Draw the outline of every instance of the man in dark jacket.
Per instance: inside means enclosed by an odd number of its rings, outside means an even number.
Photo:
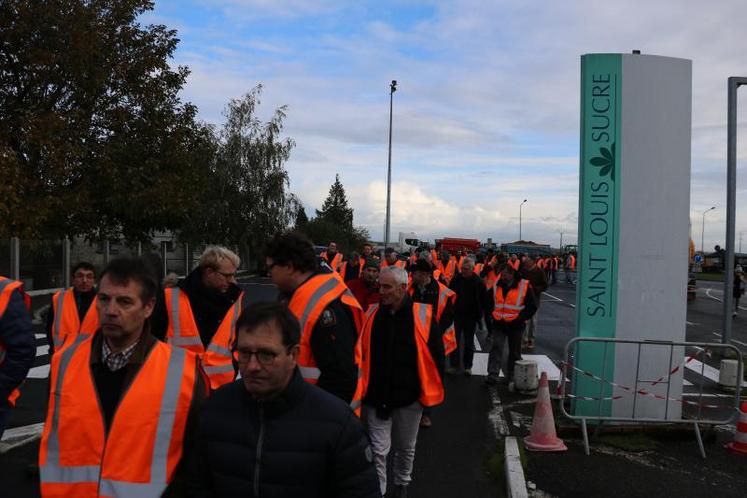
[[[199,265],[185,279],[178,284],[178,288],[187,295],[203,346],[207,347],[230,309],[240,296],[241,291],[236,282],[236,272],[240,264],[240,259],[236,254],[225,248],[218,246],[211,246],[201,255]],[[166,333],[171,318],[168,313],[163,293],[161,292],[154,311],[152,321],[152,332],[158,339],[166,340]]]
[[[461,270],[450,283],[450,288],[457,293],[455,306],[454,317],[457,345],[457,350],[449,356],[452,368],[458,369],[460,357],[463,350],[463,363],[464,373],[467,377],[471,374],[474,352],[474,336],[476,327],[482,316],[482,309],[485,299],[486,290],[483,280],[474,273],[474,260],[469,257],[465,257],[462,262]]]
[[[387,487],[387,456],[391,448],[393,452],[392,468],[395,498],[406,498],[414,460],[417,436],[424,407],[434,406],[442,402],[444,394],[442,380],[444,351],[442,337],[435,319],[435,313],[431,307],[413,303],[407,292],[407,273],[399,267],[386,267],[380,273],[381,304],[368,310],[366,323],[361,334],[362,369],[367,389],[364,397],[363,418],[370,436],[381,488],[381,495],[385,494]],[[430,324],[422,317],[430,315]],[[421,341],[427,335],[427,345]],[[420,310],[427,310],[421,316]],[[419,317],[416,325],[416,313]]]
[[[355,313],[360,313],[358,303],[337,274],[321,272],[316,262],[313,246],[309,239],[297,232],[279,233],[268,243],[265,251],[267,268],[271,279],[280,291],[279,300],[289,307],[301,324],[302,330],[300,366],[302,372],[312,372],[306,379],[349,403],[353,400],[358,383],[358,369],[355,363],[355,346],[358,335]]]
[[[536,298],[536,302],[537,310],[534,315],[526,321],[525,332],[524,331],[522,346],[533,350],[538,320],[538,313],[541,301],[541,295],[548,287],[548,280],[545,272],[537,264],[539,257],[528,256],[524,259],[520,273],[521,277],[529,281]],[[546,260],[547,264],[551,264],[552,258]]]
[[[532,317],[536,311],[536,297],[528,281],[522,279],[518,271],[514,270],[511,265],[507,263],[500,270],[499,279],[488,292],[484,310],[485,321],[490,332],[490,346],[488,362],[488,376],[485,384],[492,385],[498,383],[504,342],[508,340],[508,359],[506,373],[506,378],[511,390],[515,362],[521,359],[521,342],[526,321]]]
[[[342,400],[303,381],[297,366],[299,353],[300,325],[291,312],[280,303],[259,303],[248,306],[237,321],[237,350],[241,379],[220,387],[208,401],[201,415],[197,441],[189,466],[191,470],[188,495],[197,498],[239,497],[288,498],[380,498],[379,486],[368,441],[357,418]]]
[[[0,436],[1,438],[11,409],[18,394],[15,390],[24,380],[35,359],[35,340],[32,322],[26,304],[21,283],[0,276]]]

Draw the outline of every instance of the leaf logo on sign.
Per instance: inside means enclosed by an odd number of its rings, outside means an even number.
[[[600,176],[609,176],[612,181],[616,180],[614,174],[615,166],[615,143],[613,143],[609,149],[605,147],[601,147],[599,152],[600,156],[591,158],[590,163],[594,166],[601,168],[599,172]]]

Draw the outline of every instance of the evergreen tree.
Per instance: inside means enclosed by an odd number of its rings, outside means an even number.
[[[303,205],[299,205],[298,212],[297,210],[295,224],[294,228],[299,231],[304,232],[309,222],[309,220],[304,208]]]
[[[336,174],[335,182],[331,186],[328,197],[325,200],[321,210],[316,210],[316,218],[340,227],[346,231],[353,231],[353,209],[349,208],[344,188],[339,178],[339,174]]]

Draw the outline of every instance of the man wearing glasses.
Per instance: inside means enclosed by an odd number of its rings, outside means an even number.
[[[247,307],[238,320],[237,354],[241,379],[220,388],[210,397],[201,413],[194,447],[188,466],[187,495],[194,497],[263,496],[321,498],[381,498],[377,476],[368,442],[359,421],[345,403],[334,396],[305,382],[298,367],[300,348],[301,328],[293,314],[282,303],[256,303]]]
[[[235,336],[235,323],[241,311],[243,293],[236,283],[236,274],[241,259],[227,248],[219,246],[208,246],[200,257],[198,266],[182,281],[175,287],[165,289],[154,313],[154,335],[174,345],[194,352],[200,356],[204,369],[210,380],[211,390],[236,379],[236,369],[231,351]]]
[[[80,334],[91,335],[99,328],[98,315],[95,304],[96,291],[95,286],[95,267],[89,262],[79,262],[72,268],[72,287],[58,291],[53,295],[51,307],[47,316],[46,330],[50,348],[50,355],[61,348],[66,341],[72,341]]]

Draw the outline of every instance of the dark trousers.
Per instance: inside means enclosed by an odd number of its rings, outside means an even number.
[[[476,326],[477,322],[475,318],[469,317],[461,317],[457,315],[454,322],[456,339],[457,343],[457,348],[449,357],[450,364],[452,368],[459,369],[460,358],[463,358],[463,369],[471,369],[473,365],[474,349],[474,339]]]
[[[508,342],[508,350],[507,367],[505,371],[508,380],[512,380],[515,365],[516,361],[521,360],[521,348],[524,329],[524,321],[518,325],[514,324],[510,327],[501,323],[493,325],[495,327],[491,332],[491,347],[489,351],[488,366],[488,374],[497,378],[501,365],[504,340]]]

